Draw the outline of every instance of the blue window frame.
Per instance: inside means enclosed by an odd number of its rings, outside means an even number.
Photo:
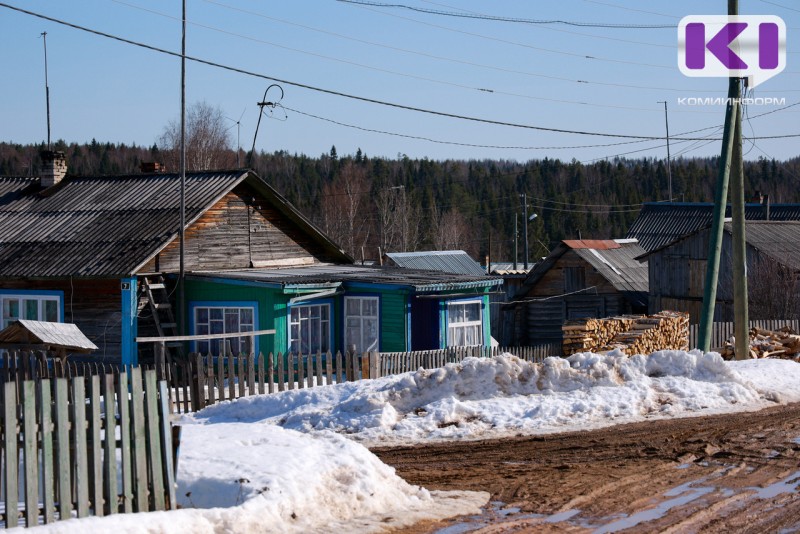
[[[310,301],[306,303],[290,305],[288,318],[289,328],[289,350],[294,353],[305,354],[321,352],[326,352],[333,349],[333,328],[332,303],[329,299],[324,301]]]
[[[259,329],[258,324],[258,307],[256,302],[243,301],[239,302],[190,302],[190,307],[192,334],[196,335],[217,334],[242,333],[252,332]],[[230,342],[231,351],[235,354],[244,353],[249,354],[253,352],[258,353],[258,340],[255,338],[255,346],[251,346],[251,336],[244,336],[224,339],[203,340],[192,342],[192,350],[200,353],[217,355],[221,354],[226,341]]]
[[[54,322],[63,322],[63,291],[15,290],[0,290],[0,308],[2,312],[2,322],[0,329],[7,327],[11,322],[20,319]]]

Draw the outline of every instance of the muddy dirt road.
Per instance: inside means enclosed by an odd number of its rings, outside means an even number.
[[[422,447],[372,449],[384,462],[397,468],[397,473],[409,482],[433,489],[467,489],[491,492],[493,503],[482,516],[419,526],[405,532],[442,532],[452,534],[464,532],[612,532],[626,529],[630,532],[800,532],[800,403],[739,414],[642,422],[586,432],[500,440],[431,445]]]

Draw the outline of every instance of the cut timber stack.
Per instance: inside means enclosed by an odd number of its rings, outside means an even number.
[[[579,321],[571,321],[564,325],[563,355],[567,356],[579,352],[606,352],[618,349],[628,355],[639,354],[647,354],[660,350],[688,350],[689,340],[689,313],[665,311],[650,316],[627,316],[599,319],[586,319]]]
[[[645,317],[641,315],[627,315],[623,316],[598,319],[592,318],[568,321],[562,327],[563,335],[562,352],[565,357],[579,352],[596,351],[610,343],[619,333],[629,330],[636,321]]]
[[[749,358],[776,358],[800,361],[800,335],[796,335],[790,328],[786,327],[776,331],[753,328],[749,332],[750,342]],[[733,359],[735,355],[735,340],[732,336],[723,347],[714,350],[720,353],[724,359]]]

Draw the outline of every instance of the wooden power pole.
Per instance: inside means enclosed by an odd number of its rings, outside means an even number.
[[[737,359],[747,358],[749,354],[749,325],[747,303],[746,256],[744,206],[744,197],[741,122],[741,78],[729,77],[728,100],[718,177],[716,184],[712,227],[709,237],[709,246],[702,313],[700,325],[699,348],[706,352],[710,350],[719,273],[719,266],[723,237],[729,178],[732,183],[731,189],[733,234],[733,278],[734,292],[735,350]],[[738,0],[728,0],[728,15],[738,15]]]

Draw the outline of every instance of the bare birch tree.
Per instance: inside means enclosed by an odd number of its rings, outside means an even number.
[[[212,106],[204,101],[194,103],[188,107],[186,118],[186,170],[197,171],[216,169],[235,166],[235,153],[231,147],[230,132],[225,120],[225,116],[221,108]],[[178,171],[180,164],[180,119],[169,121],[158,141],[158,145],[165,157],[164,163],[170,171]]]
[[[368,187],[366,171],[349,160],[342,168],[338,176],[323,187],[322,196],[321,224],[323,231],[337,243],[344,248],[347,253],[355,257],[357,250],[367,242],[370,234],[369,220],[365,209]]]

